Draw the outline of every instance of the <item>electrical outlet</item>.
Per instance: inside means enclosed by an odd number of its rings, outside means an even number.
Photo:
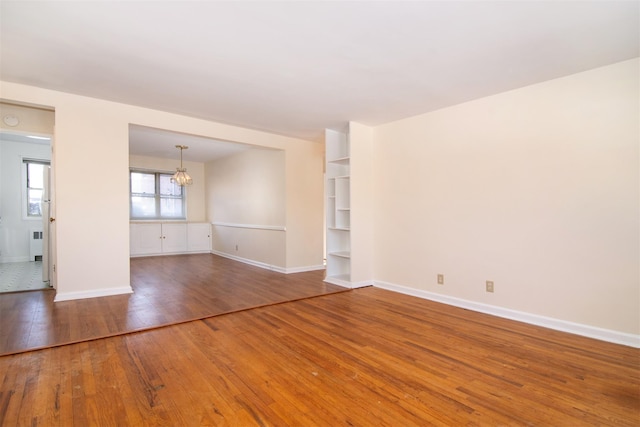
[[[444,283],[444,275],[442,274],[438,274],[437,277],[437,282],[439,285],[443,285]]]
[[[486,281],[486,292],[494,293],[494,282],[492,281]]]

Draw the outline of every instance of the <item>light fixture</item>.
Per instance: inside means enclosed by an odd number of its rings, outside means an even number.
[[[17,126],[20,122],[20,118],[14,115],[10,114],[9,115],[5,115],[3,118],[3,122],[8,126],[13,127]]]
[[[193,182],[192,178],[187,174],[186,170],[183,166],[182,161],[182,152],[184,149],[188,149],[188,146],[182,145],[176,145],[175,147],[180,149],[180,168],[176,168],[177,172],[172,176],[171,181],[176,183],[180,186],[191,185]]]

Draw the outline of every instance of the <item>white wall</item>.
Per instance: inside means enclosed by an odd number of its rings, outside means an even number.
[[[193,180],[193,184],[186,187],[186,210],[188,222],[205,222],[205,182],[204,163],[187,161],[183,161],[184,166]],[[130,167],[157,171],[165,171],[169,173],[175,173],[176,167],[180,165],[177,160],[144,156],[130,155],[129,160]]]
[[[286,209],[287,243],[287,265],[310,265],[317,259],[322,260],[322,145],[306,141],[143,108],[7,82],[0,82],[0,91],[4,99],[54,107],[56,123],[53,155],[57,208],[57,299],[105,295],[130,291],[129,256],[129,206],[128,177],[129,165],[128,132],[130,124],[138,125],[231,141],[285,150],[287,205]],[[91,197],[87,203],[88,195],[99,194],[101,197]],[[305,216],[307,210],[311,211],[311,215]]]
[[[4,139],[0,141],[0,182],[2,186],[0,190],[0,262],[20,262],[29,261],[30,250],[29,231],[34,230],[42,231],[42,218],[26,218],[25,168],[23,164],[23,158],[35,160],[50,160],[50,144],[41,144],[11,141]],[[7,134],[4,138],[11,138]]]
[[[283,150],[251,149],[205,164],[206,182],[207,218],[213,224],[213,250],[218,253],[265,265],[286,268],[286,189],[285,154]]]
[[[375,279],[384,282],[575,323],[636,335],[640,333],[639,164],[639,71],[636,59],[488,97],[431,113],[390,123],[374,129],[375,212],[374,257]],[[485,292],[485,280],[495,281],[495,294]],[[445,274],[445,285],[436,285],[436,274]]]

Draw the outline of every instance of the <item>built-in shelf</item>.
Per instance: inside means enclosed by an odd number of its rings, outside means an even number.
[[[340,251],[338,252],[330,252],[329,255],[331,256],[335,256],[345,258],[350,258],[350,252],[346,251]]]
[[[343,158],[331,159],[333,160],[328,160],[329,163],[345,165],[348,165],[350,161],[350,158],[348,157],[341,157]]]
[[[326,273],[325,281],[344,286],[350,286],[351,261],[350,256],[350,228],[351,224],[350,199],[350,150],[348,133],[327,130],[325,142],[326,174],[326,244],[327,250]]]

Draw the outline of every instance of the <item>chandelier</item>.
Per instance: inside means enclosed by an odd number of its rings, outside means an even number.
[[[180,186],[191,185],[193,182],[192,178],[187,174],[186,170],[183,166],[182,157],[182,152],[184,149],[188,149],[188,146],[182,145],[176,145],[175,147],[180,149],[180,167],[175,169],[178,171],[172,176],[171,181],[176,183]]]

